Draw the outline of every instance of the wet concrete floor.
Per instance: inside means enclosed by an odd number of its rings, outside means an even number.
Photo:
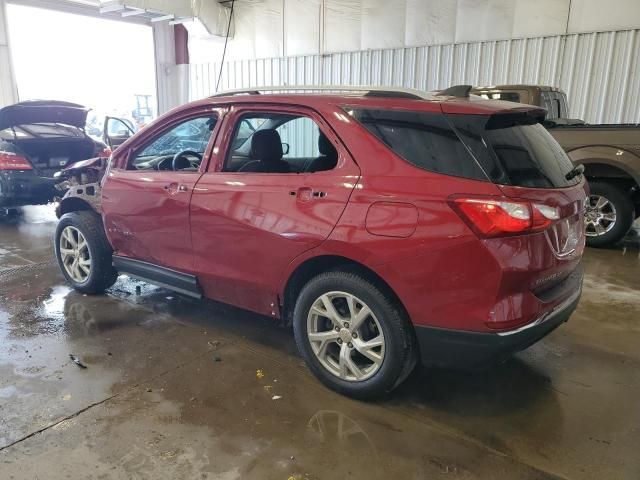
[[[9,479],[303,479],[427,479],[448,478],[473,479],[640,479],[640,251],[634,238],[614,250],[587,250],[585,287],[582,302],[568,324],[512,360],[484,372],[462,373],[420,369],[389,399],[369,403],[353,401],[329,391],[312,377],[297,355],[291,331],[273,324],[272,320],[212,302],[199,302],[122,276],[106,296],[84,296],[69,289],[52,261],[51,237],[56,222],[50,207],[28,208],[20,219],[0,222],[0,479]],[[84,370],[69,360],[72,353],[88,366]]]

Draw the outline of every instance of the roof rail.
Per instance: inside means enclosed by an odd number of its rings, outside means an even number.
[[[428,92],[420,90],[400,87],[355,86],[345,85],[296,85],[294,86],[274,86],[254,87],[246,89],[241,89],[229,90],[215,94],[211,97],[231,96],[236,95],[257,95],[267,93],[294,92],[307,92],[311,93],[318,92],[357,92],[361,93],[365,96],[378,97],[385,97],[415,99],[431,99],[432,97]]]

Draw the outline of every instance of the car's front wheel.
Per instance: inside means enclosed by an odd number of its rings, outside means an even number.
[[[112,250],[106,238],[100,216],[91,211],[80,211],[65,214],[61,218],[55,231],[55,254],[60,268],[67,281],[78,291],[90,294],[101,293],[114,284],[117,278],[117,273],[112,264]]]
[[[301,291],[294,309],[294,332],[298,349],[313,373],[327,386],[343,394],[356,398],[373,398],[388,393],[406,378],[416,364],[413,331],[401,307],[390,296],[368,279],[356,273],[336,271],[321,274],[309,281]]]

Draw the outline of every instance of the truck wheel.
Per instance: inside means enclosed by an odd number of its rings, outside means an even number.
[[[90,294],[101,293],[114,284],[117,278],[117,273],[112,264],[112,250],[107,240],[100,216],[92,211],[79,211],[65,214],[61,218],[55,231],[55,254],[60,268],[67,281],[79,292]]]
[[[300,353],[313,373],[328,387],[347,396],[362,399],[378,397],[391,391],[410,374],[416,362],[413,330],[402,309],[376,286],[363,276],[351,272],[334,271],[318,275],[306,284],[297,298],[293,315],[293,325],[296,342]]]
[[[634,208],[631,198],[619,188],[611,183],[599,181],[589,182],[590,194],[585,214],[586,240],[587,245],[594,247],[600,247],[612,245],[622,239],[628,232],[634,220]]]

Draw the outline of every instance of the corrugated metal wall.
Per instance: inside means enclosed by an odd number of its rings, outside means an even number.
[[[0,107],[12,104],[17,101],[17,94],[10,68],[10,63],[9,50],[7,46],[0,45]]]
[[[17,92],[15,82],[13,75],[8,40],[8,36],[5,15],[5,4],[4,0],[0,0],[0,107],[12,104],[17,101]]]
[[[334,54],[225,62],[220,90],[269,85],[326,84],[394,85],[428,90],[441,89],[456,84],[486,85],[512,83],[526,83],[559,86],[568,93],[571,116],[592,123],[640,123],[640,30],[617,31],[510,40],[340,53]],[[189,75],[189,95],[192,100],[214,94],[220,64],[191,64]]]

